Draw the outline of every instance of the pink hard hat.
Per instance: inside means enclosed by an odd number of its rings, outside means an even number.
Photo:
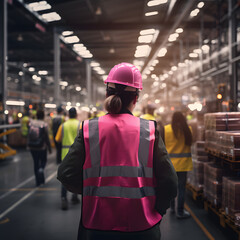
[[[129,63],[121,63],[119,64],[114,66],[111,70],[107,78],[104,82],[105,84],[108,83],[115,83],[124,85],[136,88],[142,90],[142,79],[141,74],[137,67]]]

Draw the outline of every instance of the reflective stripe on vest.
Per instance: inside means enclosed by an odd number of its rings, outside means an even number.
[[[83,168],[83,209],[82,213],[83,225],[88,228],[103,230],[132,231],[138,231],[147,229],[158,223],[161,219],[161,215],[154,209],[155,203],[155,192],[153,180],[153,149],[155,138],[155,131],[154,122],[140,119],[129,114],[125,114],[113,115],[109,114],[101,117],[85,121],[83,127],[83,131],[85,147],[85,162]],[[121,215],[125,212],[130,216],[126,218]]]
[[[177,153],[175,154],[173,153],[168,155],[170,156],[168,157],[173,158],[182,158],[191,157],[191,153]]]

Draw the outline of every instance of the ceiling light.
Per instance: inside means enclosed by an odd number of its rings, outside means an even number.
[[[68,82],[64,81],[60,81],[59,85],[60,84],[62,86],[67,87],[68,86]]]
[[[77,86],[76,89],[76,91],[81,91],[81,87],[79,86]]]
[[[204,6],[204,2],[199,2],[197,6],[198,8],[202,8]]]
[[[154,69],[154,67],[150,66],[149,69],[151,71],[155,70]]]
[[[176,28],[176,33],[182,33],[183,31],[183,29],[182,28],[178,28],[177,30]]]
[[[144,65],[144,61],[136,60],[134,60],[133,63],[133,65],[137,65],[142,66]]]
[[[50,12],[52,13],[48,13],[41,15],[42,18],[48,22],[56,21],[61,20],[61,19],[60,15],[55,12]]]
[[[96,71],[101,71],[102,70],[101,67],[94,67],[93,69]]]
[[[76,36],[68,36],[70,37],[65,37],[64,40],[66,43],[71,43],[69,44],[79,42],[79,38]]]
[[[176,66],[172,66],[171,69],[172,71],[176,71],[177,69],[177,67]]]
[[[12,100],[14,101],[9,100],[7,102],[6,100],[6,105],[10,105],[19,106],[24,106],[25,104],[25,102],[23,101],[16,101]]]
[[[147,57],[149,54],[151,49],[149,45],[139,45],[141,46],[137,46],[136,51],[134,56],[137,58],[138,57]]]
[[[156,78],[156,74],[152,74],[151,77],[152,78]]]
[[[45,70],[42,70],[38,71],[38,74],[41,75],[47,75],[48,73],[49,72]]]
[[[65,31],[63,32],[62,33],[63,36],[68,36],[73,34],[73,31]]]
[[[17,74],[19,74],[19,76],[23,76],[23,72],[21,71]]]
[[[162,76],[165,78],[168,78],[169,75],[166,73]]]
[[[193,10],[190,14],[190,17],[194,17],[197,16],[200,10],[198,9]]]
[[[158,11],[151,11],[153,12],[149,12],[145,13],[145,16],[153,16],[158,14]]]
[[[179,65],[177,66],[181,67],[185,67],[186,65],[186,64],[181,62],[177,64]]]
[[[176,41],[177,37],[178,39],[179,34],[177,33],[172,33],[174,34],[170,34],[168,40],[170,42]]]
[[[169,71],[168,74],[171,75],[173,74],[173,71]]]
[[[27,63],[23,63],[23,67],[27,67],[29,65]]]
[[[104,75],[105,73],[105,71],[103,70],[101,70],[99,71],[98,72],[99,75]]]
[[[155,29],[144,29],[146,30],[141,30],[140,33],[140,35],[145,35],[154,34],[155,33]]]
[[[159,4],[164,4],[168,2],[168,0],[151,0],[153,1],[149,1],[147,4],[149,7],[154,6],[161,5]]]
[[[201,54],[202,50],[201,52],[201,49],[195,49],[194,48],[193,53]]]
[[[41,1],[37,2],[34,2],[27,5],[31,10],[36,11],[41,11],[51,9],[51,5],[49,4],[45,1]]]
[[[204,53],[208,53],[210,49],[211,48],[207,45],[204,45],[201,47]]]
[[[198,54],[196,53],[191,53],[190,52],[189,57],[193,58],[197,58],[198,56]]]
[[[158,57],[162,57],[166,55],[167,51],[167,49],[165,48],[161,48],[158,53]]]
[[[91,61],[90,66],[95,67],[97,67],[101,65],[97,62],[92,62]]]
[[[159,84],[159,82],[155,81],[153,84],[154,87],[157,87]]]
[[[29,72],[34,72],[35,70],[35,68],[34,67],[30,67],[28,68]]]
[[[145,35],[143,36],[139,36],[138,38],[138,42],[141,43],[151,43],[152,39],[153,39],[153,35]]]
[[[81,104],[78,102],[76,104],[77,107],[80,107]]]
[[[55,109],[56,108],[56,104],[54,104],[46,103],[45,106],[45,108],[51,108]]]

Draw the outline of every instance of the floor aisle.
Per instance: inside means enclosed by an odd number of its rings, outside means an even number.
[[[48,163],[45,171],[46,175],[46,184],[39,188],[35,188],[35,180],[33,176],[33,167],[31,155],[27,150],[19,150],[17,155],[11,158],[6,159],[0,162],[0,240],[59,240],[72,240],[76,239],[79,220],[80,216],[80,204],[72,205],[69,201],[69,210],[63,212],[60,208],[60,184],[56,178],[57,165],[55,163],[55,152],[48,156]],[[204,232],[193,217],[183,220],[178,220],[175,216],[168,211],[162,221],[161,226],[162,240],[203,240],[207,239],[228,240],[235,239],[226,235],[209,217],[207,213],[204,209],[200,208],[187,195],[186,203],[198,220],[203,224],[209,235]],[[68,198],[71,197],[69,192]]]

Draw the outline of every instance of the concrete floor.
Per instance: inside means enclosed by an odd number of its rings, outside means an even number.
[[[76,205],[69,204],[69,208],[66,212],[61,210],[60,193],[60,184],[56,178],[57,165],[55,163],[55,152],[48,156],[48,163],[45,170],[46,184],[38,188],[35,188],[35,180],[33,174],[33,163],[30,153],[26,150],[20,149],[15,156],[0,161],[0,240],[7,240],[72,240],[76,239],[81,208],[80,204]],[[238,238],[222,230],[217,222],[210,218],[209,214],[201,207],[197,206],[188,194],[186,197],[186,204],[191,210],[195,217],[183,220],[179,220],[172,214],[168,211],[164,217],[160,226],[162,236],[161,240],[203,240],[207,239],[228,240],[233,240]],[[200,226],[202,223],[202,229]]]

